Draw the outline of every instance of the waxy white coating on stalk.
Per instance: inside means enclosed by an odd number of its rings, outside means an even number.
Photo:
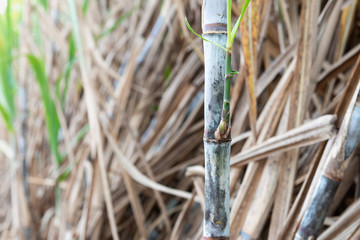
[[[222,142],[216,140],[214,134],[221,120],[224,91],[226,52],[222,49],[208,42],[204,42],[205,76],[205,81],[204,88],[205,92],[204,101],[204,115],[205,121],[204,126],[205,170],[205,202],[204,225],[204,230],[203,237],[209,238],[228,239],[229,235],[229,220],[230,198],[229,190],[230,156],[230,141]],[[226,12],[227,6],[227,0],[204,0],[203,5],[203,18],[202,24],[204,37],[209,40],[225,47],[227,39],[226,30],[227,16]]]
[[[222,113],[223,99],[224,88],[225,72],[225,63],[226,55],[225,51],[214,45],[210,43],[204,42],[205,75],[205,80],[204,89],[205,93],[204,100],[204,109],[205,107],[204,117],[205,121],[204,125],[205,131],[205,137],[213,139],[214,138],[214,134],[220,122]],[[225,46],[226,42],[226,34],[217,35],[206,35],[206,38],[214,42],[217,42],[224,46]]]
[[[212,24],[227,24],[227,4],[226,0],[205,0],[203,1],[202,12],[202,29],[204,30],[205,25]],[[220,44],[221,45],[225,47],[227,38],[226,34],[224,37],[225,38],[224,45]]]

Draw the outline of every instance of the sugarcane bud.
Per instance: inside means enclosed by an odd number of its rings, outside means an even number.
[[[221,137],[218,129],[217,129],[214,134],[216,140],[220,141],[221,139]]]
[[[222,119],[217,129],[214,134],[216,140],[218,140],[218,141],[226,139],[230,132],[230,128],[227,125],[226,121],[223,119]]]

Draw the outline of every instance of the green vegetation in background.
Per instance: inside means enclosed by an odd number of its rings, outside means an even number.
[[[75,57],[76,51],[76,47],[75,42],[73,36],[73,34],[71,34],[69,40],[69,54],[68,61],[65,67],[64,71],[65,72],[61,74],[57,80],[56,85],[56,95],[61,104],[62,108],[63,110],[65,106],[65,102],[68,88],[68,86],[71,71],[76,61],[76,55]],[[61,80],[64,76],[65,83],[64,88],[62,94],[60,91],[60,86]]]
[[[169,79],[172,69],[170,65],[167,65],[164,72],[164,79],[165,87],[167,88],[169,86],[170,82],[170,77]]]
[[[13,49],[17,47],[17,33],[13,25],[13,21],[17,20],[17,15],[12,16],[11,9],[11,3],[9,0],[7,8],[4,15],[0,15],[0,78],[0,113],[4,120],[9,131],[13,132],[14,130],[13,122],[14,122],[16,115],[15,103],[14,99],[17,89],[15,77],[13,71],[12,62],[14,57],[13,54]]]
[[[47,0],[39,0],[40,3],[44,8],[45,9],[47,10],[48,9],[48,5]]]
[[[88,7],[89,0],[83,0],[82,8],[82,12],[84,16],[86,15]]]
[[[75,137],[71,142],[72,148],[76,146],[83,138],[85,135],[89,130],[90,129],[89,124],[86,124],[79,130],[75,136]],[[67,179],[73,168],[73,166],[72,164],[68,164],[63,172],[64,173],[61,173],[58,179],[58,181],[59,183]],[[61,157],[64,158],[70,153],[67,152]]]
[[[42,96],[42,100],[45,108],[45,117],[48,130],[50,145],[51,150],[55,158],[58,165],[60,165],[62,161],[61,157],[58,150],[58,135],[60,128],[60,124],[54,102],[50,95],[50,91],[49,82],[45,72],[45,65],[43,61],[33,55],[28,55],[27,57],[32,68],[34,72],[35,76],[40,88]]]
[[[37,13],[33,13],[31,14],[31,18],[32,26],[31,31],[33,38],[33,39],[35,43],[39,48],[38,49],[42,51],[43,54],[44,48],[42,43],[42,39],[41,36],[42,36],[40,27],[40,23],[39,18]]]

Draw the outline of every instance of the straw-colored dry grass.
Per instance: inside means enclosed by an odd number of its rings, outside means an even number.
[[[24,0],[21,24],[17,25],[19,44],[13,51],[13,68],[17,84],[15,132],[10,132],[1,122],[1,146],[0,171],[0,238],[8,239],[202,239],[203,194],[203,65],[202,42],[187,30],[184,19],[185,15],[196,32],[201,32],[201,0],[180,0],[88,1],[87,12],[81,11],[84,1],[48,1],[47,11],[40,3]],[[357,0],[318,1],[278,0],[259,2],[256,72],[257,121],[251,125],[256,126],[257,140],[253,139],[248,118],[249,111],[247,55],[242,51],[240,42],[246,35],[236,38],[233,50],[233,69],[240,72],[233,80],[231,99],[232,133],[231,214],[231,239],[236,239],[242,230],[264,239],[291,238],[294,234],[316,182],[329,150],[325,146],[336,138],[342,116],[323,116],[334,113],[338,105],[346,110],[346,101],[352,97],[359,80],[355,76],[345,96],[346,85],[351,79],[351,73],[360,68],[360,8]],[[360,212],[360,163],[357,151],[349,161],[349,167],[325,222],[323,240],[330,236],[336,239],[356,239],[360,236],[359,219],[351,214]],[[59,167],[51,150],[43,97],[26,54],[43,59],[51,97],[58,115],[61,131],[57,138],[59,152],[66,155]],[[60,79],[60,94],[65,90],[65,71],[70,62],[69,53],[72,46],[77,47],[63,104],[56,94],[56,82]],[[234,21],[239,13],[238,2],[234,1],[233,9]],[[71,6],[76,2],[77,12],[71,12]],[[71,34],[75,40],[71,45]]]

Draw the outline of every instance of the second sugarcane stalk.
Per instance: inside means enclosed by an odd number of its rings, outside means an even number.
[[[345,169],[349,163],[350,156],[352,155],[360,141],[360,86],[357,82],[357,86],[352,98],[352,102],[347,110],[339,131],[338,136],[326,163],[319,180],[316,186],[309,205],[306,210],[296,234],[293,240],[299,240],[312,238],[316,239],[323,227],[323,224],[335,195],[338,188],[343,178]],[[351,77],[358,81],[360,74],[360,70],[355,70]],[[360,58],[359,58],[356,65],[360,64]]]
[[[242,17],[250,0],[246,0],[242,13],[233,29],[231,29],[231,0],[204,0],[203,5],[203,20],[202,25],[203,33],[203,37],[200,36],[204,41],[205,77],[205,88],[204,111],[205,118],[204,135],[205,163],[205,199],[204,230],[203,235],[204,239],[229,239],[230,234],[229,229],[230,195],[229,183],[230,169],[229,163],[230,159],[231,130],[230,123],[230,95],[231,77],[235,72],[231,72],[231,51],[233,42]],[[189,29],[193,31],[187,22]]]

